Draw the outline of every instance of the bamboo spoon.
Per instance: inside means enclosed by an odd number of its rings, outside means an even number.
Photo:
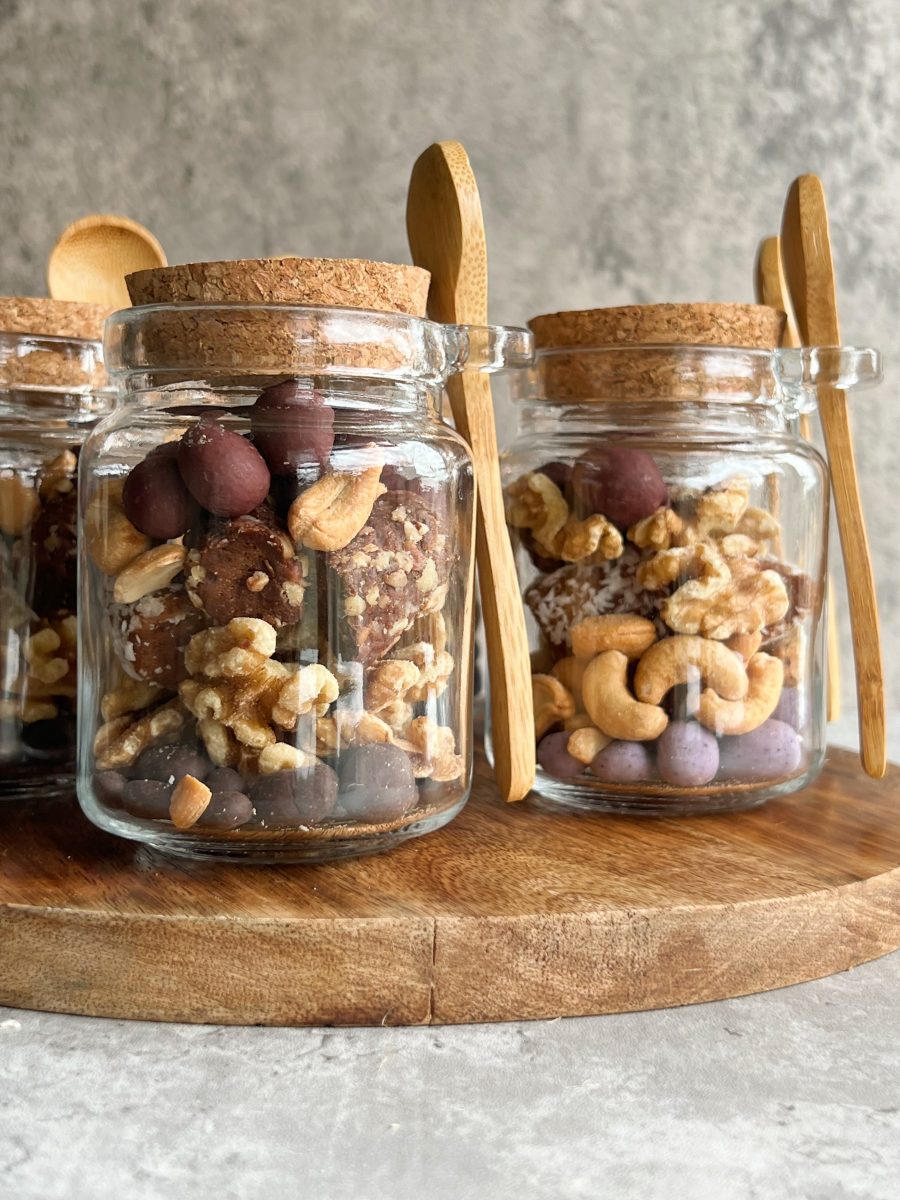
[[[495,772],[500,793],[508,802],[522,799],[533,785],[535,769],[534,730],[530,666],[523,605],[505,520],[491,391],[487,376],[464,372],[448,380],[448,391],[456,427],[471,448],[477,487],[476,551],[489,666]],[[410,180],[407,208],[407,229],[414,262],[432,272],[428,316],[443,323],[487,324],[487,257],[482,212],[477,186],[465,149],[455,141],[432,144],[415,162]]]
[[[127,308],[131,304],[124,277],[131,272],[167,265],[165,253],[154,235],[138,223],[128,218],[114,215],[90,215],[73,222],[61,234],[52,251],[48,262],[47,275],[50,296],[54,299],[89,302],[113,309]]]
[[[835,506],[847,580],[859,704],[860,750],[864,770],[877,779],[886,772],[886,742],[884,688],[878,616],[872,567],[858,484],[846,398],[841,390],[823,385],[818,386],[818,402],[832,479]],[[812,174],[797,178],[788,191],[782,220],[781,245],[783,268],[803,345],[836,346],[840,344],[834,272],[824,191],[820,180]]]
[[[792,348],[800,346],[795,319],[787,293],[781,259],[780,240],[777,236],[763,239],[760,244],[756,264],[756,297],[758,302],[783,311],[787,317],[781,346]],[[833,578],[829,575],[827,582],[827,672],[826,676],[828,721],[835,721],[840,717],[841,695],[840,670],[840,647]],[[811,441],[811,425],[808,413],[801,413],[799,419],[801,437]]]

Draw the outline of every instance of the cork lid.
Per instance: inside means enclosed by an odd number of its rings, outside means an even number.
[[[0,299],[0,386],[8,388],[97,389],[106,385],[99,344],[102,340],[104,323],[111,311],[98,305],[41,298],[8,296]],[[42,339],[66,339],[57,343]]]
[[[345,364],[353,372],[390,370],[400,365],[403,351],[387,336],[357,344],[346,327],[336,339],[329,334],[332,323],[297,319],[296,307],[352,309],[392,315],[424,317],[431,274],[411,265],[352,259],[272,258],[184,264],[137,272],[125,278],[134,306],[166,305],[142,317],[142,340],[148,358],[172,380],[206,375],[209,380],[239,382],[245,378],[290,374],[310,374],[317,365]]]
[[[761,370],[760,364],[738,351],[771,350],[780,345],[786,318],[781,311],[761,305],[718,303],[674,303],[561,312],[536,316],[528,324],[535,337],[543,395],[554,400],[588,400],[666,398],[701,398],[709,392],[739,394],[756,386],[751,376]],[[734,373],[730,378],[725,349],[737,352],[727,356]],[[715,355],[714,348],[722,348],[723,354]]]
[[[427,271],[410,265],[346,259],[269,258],[260,259],[191,263],[140,271],[125,277],[133,305],[185,303],[258,303],[345,307],[425,316],[430,276]]]

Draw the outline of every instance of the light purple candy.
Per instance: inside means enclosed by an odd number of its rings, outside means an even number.
[[[799,732],[807,724],[808,716],[808,703],[805,691],[798,687],[785,687],[782,691],[779,701],[772,715],[774,719],[786,723]]]
[[[548,774],[560,779],[568,779],[584,773],[585,765],[568,753],[567,748],[570,733],[563,731],[546,735],[537,746],[537,758],[540,765]]]
[[[740,781],[748,781],[784,778],[794,773],[800,765],[802,757],[802,741],[797,732],[788,724],[781,720],[770,718],[755,730],[743,735],[723,738],[720,745],[720,777]]]
[[[657,762],[660,775],[664,781],[674,786],[689,787],[705,785],[713,779],[719,766],[719,750],[717,740],[712,733],[694,721],[681,722],[672,721],[657,741]]]
[[[652,752],[645,743],[630,741],[613,741],[597,754],[591,764],[591,773],[599,780],[609,783],[628,783],[648,781],[656,777]]]

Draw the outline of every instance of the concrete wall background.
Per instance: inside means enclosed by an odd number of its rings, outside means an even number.
[[[351,0],[0,0],[0,293],[41,293],[46,255],[64,224],[89,211],[121,211],[144,221],[161,237],[171,261],[287,253],[405,259],[404,198],[411,163],[430,141],[454,136],[465,142],[478,174],[491,252],[491,318],[519,324],[534,313],[563,307],[661,300],[749,300],[756,240],[778,227],[785,188],[794,176],[810,169],[822,174],[829,194],[845,340],[880,345],[890,373],[900,342],[894,314],[900,291],[900,12],[893,0]],[[890,374],[886,385],[855,400],[857,442],[881,596],[889,679],[900,648],[900,546],[896,494],[900,415]],[[900,683],[891,679],[892,700],[900,703]]]

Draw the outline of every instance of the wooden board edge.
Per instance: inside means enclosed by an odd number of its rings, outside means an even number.
[[[130,917],[0,906],[0,1004],[26,1009],[111,1018],[228,1025],[329,1026],[425,1025],[431,1021],[434,921],[425,917],[283,921],[278,919],[246,921],[212,918]]]
[[[874,960],[900,948],[900,868],[873,878],[806,895],[732,905],[602,914],[556,914],[527,918],[439,918],[436,931],[432,1024],[455,1024],[583,1016],[674,1007],[753,994],[818,979]]]

